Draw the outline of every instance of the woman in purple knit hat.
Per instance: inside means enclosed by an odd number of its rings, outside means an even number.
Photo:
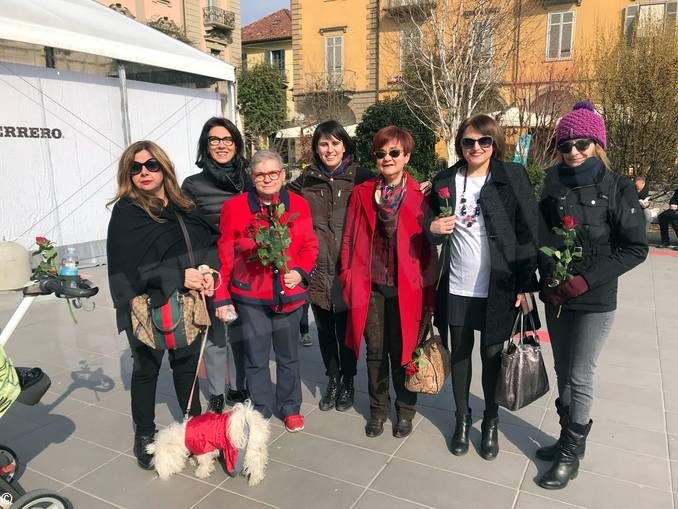
[[[559,398],[555,401],[561,427],[560,436],[556,444],[538,449],[536,454],[539,459],[553,462],[551,468],[539,479],[538,484],[545,489],[561,489],[578,474],[579,460],[584,457],[586,439],[592,425],[593,381],[596,362],[611,329],[617,304],[617,278],[646,259],[648,250],[643,212],[639,207],[634,186],[629,179],[610,170],[605,150],[607,145],[605,123],[589,101],[582,101],[561,119],[555,135],[560,161],[547,171],[539,204],[541,219],[539,238],[540,246],[558,249],[564,248],[564,237],[557,235],[553,228],[575,229],[576,239],[572,248],[573,260],[566,276],[556,274],[555,258],[539,251],[539,270],[541,278],[541,297],[546,306],[546,317],[553,351]]]

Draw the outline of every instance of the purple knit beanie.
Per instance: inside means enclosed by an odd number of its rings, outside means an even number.
[[[605,150],[607,142],[606,135],[606,128],[603,118],[597,114],[591,101],[586,100],[578,102],[573,106],[573,110],[564,115],[560,121],[556,131],[556,143],[558,144],[569,139],[586,138],[594,140]]]

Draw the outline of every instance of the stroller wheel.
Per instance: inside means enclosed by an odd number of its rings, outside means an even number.
[[[73,507],[69,500],[62,496],[48,490],[34,490],[16,499],[12,508],[16,507],[18,509],[73,509]]]
[[[15,476],[19,468],[18,458],[15,452],[10,448],[0,445],[0,477],[1,477],[10,484]]]

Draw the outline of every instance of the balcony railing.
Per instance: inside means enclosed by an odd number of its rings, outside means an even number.
[[[577,6],[581,6],[582,0],[542,0],[542,5],[545,7],[560,5],[568,5],[575,4],[575,2]]]
[[[385,9],[390,16],[394,18],[410,17],[419,18],[424,18],[428,16],[435,5],[435,0],[388,0]]]
[[[227,11],[219,7],[213,6],[209,6],[204,8],[203,9],[203,20],[205,27],[210,27],[225,30],[235,30],[235,12]]]

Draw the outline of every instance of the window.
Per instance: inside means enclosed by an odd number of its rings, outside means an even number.
[[[266,56],[266,62],[277,70],[281,71],[285,71],[285,52],[282,48],[277,50],[273,50],[267,51]]]
[[[404,25],[400,31],[400,69],[402,70],[406,61],[413,53],[416,48],[420,46],[421,38],[421,34],[419,29],[417,26],[409,25]]]
[[[658,3],[639,5],[635,5],[626,7],[624,13],[624,33],[629,39],[636,34],[641,35],[651,26],[664,20],[670,25],[675,27],[676,23],[678,2],[668,2],[664,3]]]
[[[547,43],[547,60],[562,60],[571,59],[573,54],[573,45],[575,22],[575,15],[574,11],[567,11],[565,12],[554,12],[549,14],[548,20]]]
[[[325,41],[325,68],[328,88],[336,88],[341,86],[343,79],[343,36],[326,36]]]

